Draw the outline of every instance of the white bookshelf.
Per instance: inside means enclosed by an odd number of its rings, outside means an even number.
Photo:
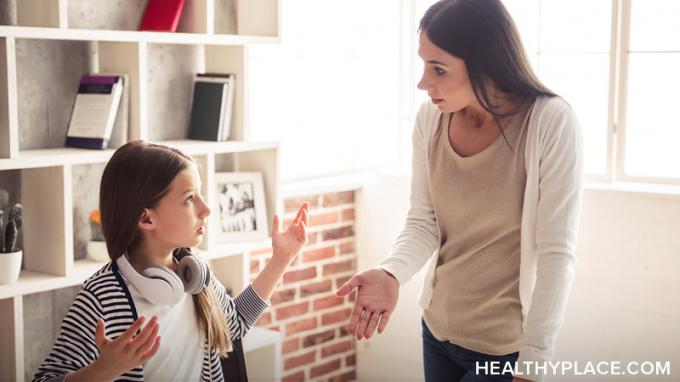
[[[96,52],[93,64],[94,72],[117,72],[129,74],[129,103],[128,140],[145,139],[177,147],[194,157],[199,164],[204,193],[210,201],[216,200],[215,173],[234,171],[255,171],[263,173],[269,223],[279,208],[279,146],[277,142],[247,142],[246,95],[248,78],[247,45],[279,42],[279,0],[235,0],[237,26],[233,34],[215,34],[220,21],[216,15],[216,0],[192,0],[186,2],[178,33],[72,28],[68,24],[75,16],[68,0],[16,0],[16,26],[0,25],[0,173],[16,175],[24,211],[23,243],[24,263],[18,283],[11,285],[0,285],[0,362],[0,380],[22,380],[25,374],[24,357],[24,296],[79,285],[104,264],[75,258],[74,207],[77,203],[73,173],[77,166],[105,164],[116,148],[101,151],[59,147],[24,147],[22,135],[26,133],[20,121],[25,110],[19,98],[23,62],[18,59],[22,44],[59,44],[66,42],[85,44]],[[160,114],[151,105],[151,98],[173,96],[155,94],[153,79],[149,72],[158,46],[185,46],[197,53],[191,67],[197,71],[234,73],[237,77],[230,140],[226,142],[208,142],[185,140],[180,127],[166,139],[159,140],[154,136],[152,119]],[[269,240],[234,243],[216,241],[216,223],[211,219],[201,249],[215,270],[216,276],[237,294],[249,283],[249,250],[269,245]],[[281,376],[281,341],[279,333],[254,327],[243,341],[251,380],[278,380]],[[210,208],[216,212],[219,208],[212,203]],[[45,126],[55,122],[46,119]]]

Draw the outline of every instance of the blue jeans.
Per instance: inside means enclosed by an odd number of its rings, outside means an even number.
[[[503,370],[505,364],[509,362],[513,367],[517,360],[519,352],[499,356],[480,353],[459,346],[447,341],[438,341],[432,334],[423,320],[422,325],[424,368],[426,382],[462,381],[467,382],[489,382],[512,381],[512,374],[500,374]],[[492,363],[498,365],[495,375],[491,374],[492,368]],[[478,361],[481,368],[480,375],[476,374],[476,365]],[[489,375],[483,369],[486,364]]]

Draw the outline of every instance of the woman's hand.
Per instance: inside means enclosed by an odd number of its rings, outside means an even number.
[[[279,262],[288,266],[307,242],[307,231],[309,223],[309,202],[303,202],[300,207],[296,216],[288,227],[284,232],[280,232],[280,224],[278,215],[274,215],[272,234],[272,245],[273,249],[272,260]]]
[[[105,322],[99,317],[96,328],[95,341],[100,353],[99,357],[95,362],[100,375],[109,377],[113,379],[147,361],[158,351],[160,344],[160,337],[158,336],[159,326],[155,315],[139,334],[135,335],[145,321],[144,317],[139,318],[121,335],[113,340],[105,336]]]
[[[398,300],[399,283],[392,275],[381,269],[370,269],[355,275],[337,291],[336,296],[344,296],[349,294],[353,289],[357,287],[357,294],[353,311],[349,323],[349,331],[356,334],[356,339],[370,338],[377,327],[378,333],[382,333],[387,325]]]

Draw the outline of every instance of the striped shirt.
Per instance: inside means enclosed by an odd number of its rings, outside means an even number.
[[[114,339],[121,335],[138,318],[133,299],[115,263],[108,263],[86,280],[62,322],[60,333],[50,353],[40,366],[33,379],[34,382],[55,381],[62,381],[68,373],[82,369],[96,360],[99,354],[95,341],[96,322],[99,317],[105,321],[105,333],[108,338]],[[248,286],[243,292],[233,299],[228,295],[224,285],[213,276],[212,283],[228,324],[230,338],[234,340],[242,338],[270,305],[259,297],[252,287]],[[213,346],[208,354],[207,338],[203,343],[204,352],[201,379],[205,381],[224,381],[218,352]],[[143,365],[141,365],[119,376],[116,381],[144,381]]]

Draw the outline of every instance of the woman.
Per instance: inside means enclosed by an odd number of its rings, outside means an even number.
[[[426,64],[418,87],[432,98],[419,110],[413,135],[413,157],[411,203],[405,225],[390,253],[377,267],[357,274],[338,290],[340,296],[359,288],[349,326],[359,339],[384,330],[395,307],[399,289],[434,255],[421,298],[423,313],[423,350],[426,381],[481,380],[513,380],[513,374],[504,366],[517,364],[516,381],[541,379],[543,372],[535,366],[551,359],[574,275],[575,247],[581,202],[582,145],[579,127],[571,107],[537,80],[528,63],[516,29],[508,13],[499,0],[442,0],[430,7],[420,22],[419,54]],[[488,362],[496,362],[504,373],[492,373]]]

